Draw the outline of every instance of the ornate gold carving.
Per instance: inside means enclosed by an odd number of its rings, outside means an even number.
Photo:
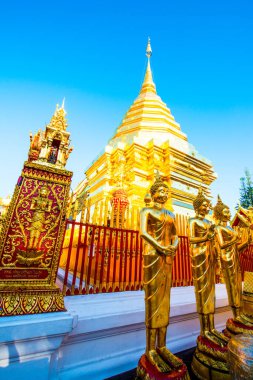
[[[30,135],[30,146],[28,154],[28,161],[33,161],[38,159],[41,150],[42,144],[43,132],[40,130],[33,136],[31,132]]]
[[[65,231],[65,217],[71,178],[71,173],[66,171],[55,168],[44,167],[40,164],[26,163],[23,169],[23,175],[18,182],[6,218],[6,222],[0,236],[0,316],[38,313],[64,310],[63,296],[55,286],[60,251]]]
[[[63,295],[57,290],[47,291],[39,291],[27,292],[24,294],[15,292],[9,292],[9,294],[4,293],[0,292],[0,316],[4,316],[30,314],[34,314],[48,312],[65,311]]]
[[[245,271],[244,276],[244,292],[248,293],[252,293],[253,295],[253,272],[249,272]]]
[[[58,104],[57,103],[55,112],[51,119],[49,124],[47,125],[50,127],[60,131],[65,131],[68,125],[67,123],[66,116],[66,112],[64,108],[64,104],[60,109]],[[59,137],[57,134],[56,137]]]
[[[5,242],[1,263],[5,267],[14,267],[17,263],[29,266],[40,263],[43,266],[49,266],[53,253],[56,237],[56,231],[61,215],[61,211],[64,197],[66,196],[64,187],[58,184],[51,184],[50,189],[38,180],[26,179],[24,182],[16,204],[16,208],[13,216],[8,235]],[[49,199],[49,192],[52,199]]]

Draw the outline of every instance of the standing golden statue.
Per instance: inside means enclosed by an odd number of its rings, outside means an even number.
[[[219,253],[222,270],[226,286],[229,303],[233,313],[234,320],[243,324],[248,324],[242,312],[242,279],[240,267],[239,256],[240,252],[248,245],[249,239],[249,234],[244,241],[240,241],[238,234],[228,223],[230,220],[231,216],[229,207],[224,204],[218,195],[218,201],[214,209],[214,216],[217,222],[216,231],[217,246],[219,247]]]
[[[217,261],[215,245],[215,224],[205,218],[211,208],[211,202],[204,196],[202,188],[200,188],[197,197],[193,200],[193,205],[195,212],[195,217],[189,219],[189,231],[190,249],[192,268],[193,281],[195,289],[196,304],[200,322],[200,334],[197,339],[197,347],[193,356],[192,369],[197,378],[202,379],[230,379],[228,368],[226,362],[226,347],[229,340],[225,335],[217,331],[214,324],[215,300],[215,278]]]
[[[184,372],[187,380],[188,376],[186,368],[181,361],[168,350],[166,346],[166,334],[169,323],[170,303],[170,294],[172,279],[172,265],[178,244],[178,237],[176,233],[175,220],[174,214],[163,207],[169,196],[169,188],[162,180],[157,172],[155,183],[150,187],[151,198],[154,203],[152,207],[146,207],[141,210],[140,219],[140,230],[141,236],[144,240],[144,248],[143,259],[145,302],[146,345],[146,350],[145,355],[149,364],[141,366],[142,357],[139,362],[137,373],[140,378],[156,378],[152,368],[159,373],[175,373],[179,369]]]
[[[215,282],[216,254],[214,241],[215,233],[215,225],[204,217],[209,213],[211,206],[210,201],[205,197],[201,188],[200,188],[197,196],[193,202],[193,204],[196,215],[189,220],[190,248],[193,278],[195,290],[197,309],[199,316],[201,329],[200,334],[210,340],[217,344],[223,345],[227,343],[226,337],[215,329],[214,323],[215,301]]]

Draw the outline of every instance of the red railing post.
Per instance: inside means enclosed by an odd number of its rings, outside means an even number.
[[[104,271],[105,259],[105,252],[106,240],[107,228],[105,227],[103,227],[103,235],[102,252],[101,265],[100,272],[100,276],[99,291],[102,292],[103,290],[103,285],[104,275],[105,269]]]
[[[90,287],[90,281],[92,268],[93,258],[95,250],[94,242],[95,234],[95,230],[94,225],[90,225],[89,228],[89,233],[91,233],[91,238],[90,243],[88,246],[88,270],[86,282],[86,294],[89,294],[91,289],[91,293],[92,291],[92,287]]]
[[[73,242],[74,233],[75,223],[68,220],[67,225],[69,224],[73,227],[71,227],[70,240],[69,244],[67,260],[65,268],[65,274],[63,284],[63,291],[62,289],[63,295],[66,295],[67,283],[69,268],[70,263],[71,253]]]
[[[111,250],[112,246],[113,229],[111,228],[110,227],[109,231],[110,236],[109,234],[108,252],[108,259],[107,274],[107,278],[106,280],[107,284],[106,291],[108,291],[109,293],[110,287],[110,274],[111,270],[112,248]],[[111,285],[111,290],[113,291],[112,287]]]
[[[71,295],[74,295],[75,293],[75,286],[77,274],[78,263],[79,259],[79,254],[80,246],[82,231],[82,226],[79,222],[78,224],[79,228],[78,241],[76,254],[75,261],[73,276],[71,290]]]
[[[85,228],[85,233],[82,252],[81,270],[80,275],[79,290],[79,294],[82,294],[83,289],[82,286],[84,279],[85,268],[88,256],[88,246],[87,248],[88,231],[89,229],[88,224],[84,224]],[[86,278],[85,280],[85,288],[86,286]]]

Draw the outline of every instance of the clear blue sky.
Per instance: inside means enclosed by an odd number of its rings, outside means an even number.
[[[253,173],[252,145],[253,141],[253,48],[253,1],[193,1],[145,0],[109,1],[88,0],[35,2],[25,1],[2,2],[0,9],[1,58],[0,63],[0,126],[1,146],[0,155],[1,169],[0,196],[10,195],[27,155],[29,143],[29,131],[35,132],[50,120],[56,106],[65,96],[69,125],[74,149],[67,167],[74,171],[73,188],[82,179],[84,170],[104,147],[138,93],[143,79],[146,63],[145,52],[147,37],[151,37],[153,53],[151,64],[158,93],[167,104],[191,143],[196,146],[199,152],[212,161],[219,178],[213,186],[213,196],[219,192],[225,202],[232,207],[236,204],[239,193],[240,179],[246,167]]]

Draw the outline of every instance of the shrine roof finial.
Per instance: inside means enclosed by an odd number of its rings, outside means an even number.
[[[150,58],[152,54],[152,50],[151,46],[150,37],[148,37],[148,41],[146,51],[146,55],[149,59]]]
[[[67,114],[64,108],[65,103],[65,99],[64,97],[62,104],[60,108],[58,103],[56,106],[56,109],[50,121],[49,126],[56,129],[65,131],[67,127],[68,123],[67,125],[66,113]]]

